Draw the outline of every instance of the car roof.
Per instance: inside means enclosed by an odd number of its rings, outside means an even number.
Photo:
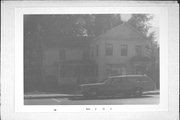
[[[111,76],[108,78],[112,78],[123,77],[143,77],[147,75],[121,75],[119,76]]]

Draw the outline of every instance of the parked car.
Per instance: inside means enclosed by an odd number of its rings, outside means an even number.
[[[142,95],[144,91],[152,91],[156,89],[155,83],[151,78],[146,75],[123,75],[121,76],[113,76],[109,77],[102,82],[101,83],[97,83],[85,84],[80,85],[81,93],[85,96],[94,96],[107,95],[111,95],[120,94],[120,93],[126,96],[130,96],[132,95],[136,96],[140,96]]]

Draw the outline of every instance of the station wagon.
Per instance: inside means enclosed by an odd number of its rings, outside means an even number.
[[[140,96],[146,91],[152,91],[156,89],[156,86],[154,82],[151,78],[146,75],[123,75],[121,76],[113,76],[109,77],[102,82],[101,83],[97,83],[85,84],[80,85],[81,91],[84,96],[92,96],[107,95],[124,94],[122,95],[129,96],[131,95],[136,96]]]

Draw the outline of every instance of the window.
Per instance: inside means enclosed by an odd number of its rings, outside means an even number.
[[[105,51],[105,55],[108,56],[112,56],[113,54],[113,45],[111,44],[106,44],[105,48],[106,46]]]
[[[112,78],[108,78],[107,80],[106,78],[104,82],[107,84],[111,84],[112,80]]]
[[[96,56],[98,56],[99,50],[99,46],[97,44],[96,46]]]
[[[60,49],[60,60],[65,60],[66,55],[65,54],[65,50],[64,49]]]
[[[89,58],[89,51],[85,49],[84,51],[83,49],[83,58],[84,60],[88,60]]]
[[[121,79],[120,81],[119,78],[113,78],[112,84],[117,85],[115,84],[121,83]]]
[[[113,78],[113,84],[117,85],[115,84],[121,84],[127,81],[126,78],[127,77],[117,77]]]
[[[93,59],[94,55],[94,47],[91,47],[91,56]]]
[[[142,46],[138,45],[137,44],[135,48],[136,54],[137,56],[142,55]]]
[[[128,52],[128,45],[121,45],[121,56],[127,56]]]

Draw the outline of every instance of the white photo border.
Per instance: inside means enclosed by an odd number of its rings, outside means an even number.
[[[15,83],[15,112],[127,112],[148,111],[168,111],[168,55],[168,8],[166,7],[49,7],[33,8],[29,7],[31,8],[15,8]],[[23,15],[28,14],[136,14],[141,14],[145,13],[150,14],[155,14],[160,17],[159,18],[159,33],[160,55],[160,103],[156,105],[100,105],[24,105],[24,94],[23,81],[24,83],[23,76]],[[91,108],[88,111],[87,108]],[[53,110],[56,109],[56,111]]]

